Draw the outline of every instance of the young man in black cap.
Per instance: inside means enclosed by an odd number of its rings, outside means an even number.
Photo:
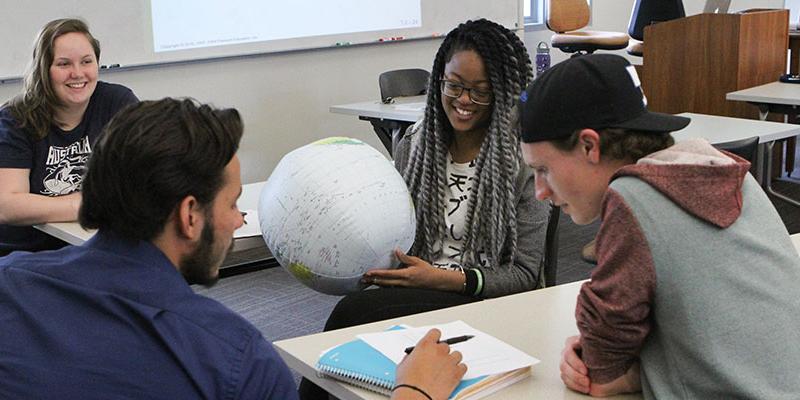
[[[690,122],[686,118],[649,112],[635,70],[624,58],[613,55],[592,55],[567,60],[544,73],[521,97],[523,156],[535,171],[537,199],[550,199],[580,225],[602,218],[597,240],[598,265],[580,291],[575,315],[580,334],[567,342],[560,367],[564,384],[577,391],[597,396],[642,390],[646,398],[796,398],[800,347],[789,343],[800,342],[800,297],[796,286],[800,278],[800,260],[774,207],[748,171],[751,164],[741,158],[718,151],[703,140],[688,140],[675,144],[669,132],[681,129]]]

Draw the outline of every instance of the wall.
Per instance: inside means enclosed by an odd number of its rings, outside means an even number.
[[[141,99],[155,99],[167,96],[189,96],[224,107],[236,107],[243,115],[246,130],[241,151],[243,181],[247,183],[265,179],[283,155],[295,148],[320,138],[336,135],[346,135],[366,141],[378,149],[384,149],[369,124],[354,117],[328,113],[328,106],[379,98],[377,78],[381,72],[391,69],[416,67],[430,69],[440,40],[423,40],[377,45],[270,55],[250,58],[106,73],[100,78],[130,86]],[[593,0],[593,29],[625,31],[633,0]],[[782,7],[782,0],[733,0],[732,10],[757,7]],[[546,30],[525,33],[525,43],[531,51],[540,40],[548,41],[552,33]],[[0,102],[10,98],[21,90],[21,83],[0,85]],[[703,0],[683,0],[688,15],[695,14],[702,10]],[[567,58],[556,50],[551,52],[554,63]],[[15,38],[31,42],[34,38]]]
[[[509,27],[520,22],[520,0],[493,0],[490,8],[484,0],[341,0],[333,2],[326,0],[305,0],[292,6],[274,7],[282,0],[202,0],[148,0],[126,1],[91,0],[40,0],[24,2],[24,7],[12,7],[13,0],[0,0],[0,9],[12,10],[0,25],[0,38],[32,38],[43,24],[54,19],[77,15],[89,22],[93,33],[104,41],[103,58],[106,65],[118,64],[127,67],[168,63],[189,60],[203,60],[247,54],[260,54],[329,47],[336,43],[370,43],[381,37],[428,38],[435,34],[446,32],[462,21],[478,14]],[[229,35],[254,38],[282,37],[282,39],[258,40],[235,44],[235,37],[225,45],[186,48],[163,51],[155,51],[156,30],[162,32],[158,20],[183,31],[194,29],[188,25],[206,25],[209,37],[188,36],[169,39],[176,47],[198,40],[222,40]],[[0,59],[0,78],[19,76],[30,56],[30,40],[3,40],[3,55]],[[169,15],[188,4],[198,5],[191,12],[173,18]],[[395,16],[394,20],[386,20],[379,15],[387,13]],[[228,23],[235,32],[226,34]]]
[[[295,148],[324,137],[338,135],[350,136],[366,141],[378,149],[384,150],[369,124],[354,117],[328,113],[329,105],[355,102],[379,98],[378,75],[385,70],[401,68],[424,68],[430,70],[440,39],[334,49],[270,55],[250,58],[106,73],[101,75],[101,79],[123,84],[133,89],[141,99],[156,99],[168,96],[188,96],[223,107],[236,107],[242,115],[245,123],[245,134],[239,155],[242,162],[243,182],[248,183],[265,179],[283,155]],[[0,85],[0,101],[5,101],[21,90],[21,83]]]

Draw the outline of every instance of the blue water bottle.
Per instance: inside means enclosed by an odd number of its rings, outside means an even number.
[[[551,63],[550,54],[550,49],[547,43],[543,41],[540,41],[537,46],[535,61],[536,67],[536,78],[542,73],[549,68]]]

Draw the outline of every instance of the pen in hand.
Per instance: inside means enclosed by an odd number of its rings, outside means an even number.
[[[450,345],[463,342],[468,340],[474,337],[473,335],[464,335],[462,336],[454,337],[443,340],[439,340],[438,343],[446,343]],[[403,351],[407,354],[409,354],[414,350],[415,346],[410,346],[412,347],[408,347]]]

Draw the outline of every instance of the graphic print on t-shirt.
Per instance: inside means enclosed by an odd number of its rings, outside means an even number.
[[[445,221],[447,228],[446,235],[440,243],[441,247],[441,255],[431,264],[439,268],[459,271],[463,268],[458,263],[462,257],[466,228],[467,209],[472,187],[476,164],[474,160],[468,163],[455,163],[448,155],[448,163],[446,172],[447,180],[446,200],[447,198]],[[489,262],[483,250],[477,252],[477,265],[486,266]]]
[[[80,189],[87,162],[91,153],[91,148],[88,137],[84,137],[83,139],[64,147],[54,146],[49,146],[47,158],[45,165],[46,174],[43,180],[43,185],[44,189],[41,194],[52,196],[69,194]]]

